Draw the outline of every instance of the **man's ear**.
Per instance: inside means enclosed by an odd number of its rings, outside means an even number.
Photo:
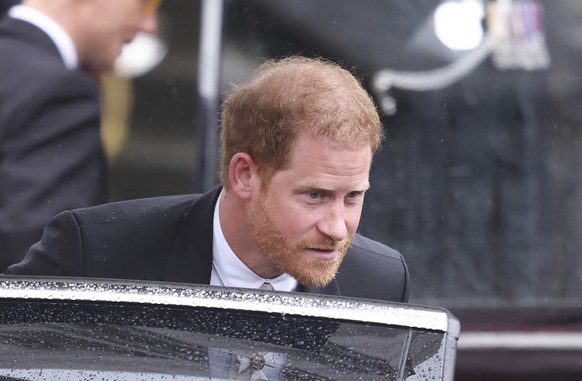
[[[240,152],[232,157],[229,167],[229,179],[232,190],[242,199],[248,199],[252,196],[253,188],[253,183],[257,178],[257,170],[255,162],[248,153]]]

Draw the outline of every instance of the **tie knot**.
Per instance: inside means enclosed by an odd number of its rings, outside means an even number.
[[[270,291],[274,290],[273,286],[269,283],[268,282],[264,282],[260,287],[259,289],[262,290],[270,290]]]

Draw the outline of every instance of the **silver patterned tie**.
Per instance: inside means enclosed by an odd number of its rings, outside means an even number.
[[[259,290],[265,290],[272,291],[274,290],[273,286],[269,283],[268,282],[264,282],[260,287]]]

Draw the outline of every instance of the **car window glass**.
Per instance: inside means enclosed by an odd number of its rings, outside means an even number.
[[[443,332],[319,318],[210,309],[101,303],[43,302],[5,302],[1,307],[4,313],[0,316],[0,376],[23,380],[65,379],[167,379],[168,375],[207,379],[211,376],[226,379],[244,374],[252,378],[259,371],[270,379],[323,380],[398,380],[419,380],[430,374],[441,372],[445,348]]]

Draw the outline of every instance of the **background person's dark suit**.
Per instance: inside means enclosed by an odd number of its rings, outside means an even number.
[[[105,193],[106,164],[99,135],[100,109],[97,84],[81,71],[68,70],[52,40],[38,28],[24,21],[5,17],[0,23],[0,71],[2,78],[0,85],[0,271],[4,271],[7,266],[22,259],[31,245],[40,239],[44,225],[55,215],[64,210],[93,205],[103,202]]]
[[[57,275],[108,278],[154,280],[206,284],[210,283],[212,264],[213,220],[214,207],[220,193],[220,188],[216,188],[210,192],[202,195],[171,196],[120,202],[60,213],[47,227],[40,242],[34,245],[21,263],[12,266],[8,269],[7,274],[36,275]],[[408,271],[404,260],[398,252],[384,245],[357,235],[335,279],[324,289],[316,289],[299,286],[301,291],[393,301],[408,301]]]
[[[3,0],[1,1],[0,2],[0,18],[6,15],[8,11],[11,7],[20,3],[22,1],[18,0]]]

